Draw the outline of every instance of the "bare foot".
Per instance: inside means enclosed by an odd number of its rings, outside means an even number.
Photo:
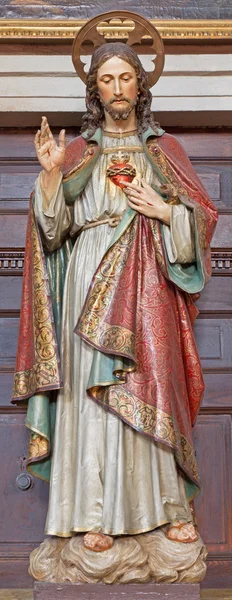
[[[88,532],[84,537],[84,547],[95,552],[101,552],[105,551],[109,549],[113,546],[113,541],[114,543],[113,537],[99,533],[92,532]]]
[[[169,540],[184,543],[192,543],[198,540],[200,538],[199,537],[193,524],[194,523],[188,522],[190,523],[179,523],[175,525],[171,525],[166,533],[166,536]]]

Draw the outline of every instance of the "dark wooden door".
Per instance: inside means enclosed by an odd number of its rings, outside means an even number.
[[[213,276],[198,302],[200,314],[195,327],[195,333],[204,371],[206,390],[204,400],[195,430],[196,451],[202,482],[202,493],[196,501],[197,514],[200,531],[209,551],[209,568],[204,584],[211,587],[232,587],[232,528],[231,523],[232,505],[231,475],[232,469],[231,439],[232,385],[232,166],[232,133],[194,131],[175,133],[182,142],[211,197],[218,206],[220,215],[218,228],[214,237],[212,254]],[[0,471],[1,493],[0,530],[0,587],[19,587],[32,586],[32,581],[27,572],[29,552],[42,541],[48,496],[48,485],[38,479],[26,480],[25,459],[27,449],[28,433],[24,426],[25,409],[12,407],[10,401],[18,331],[28,200],[39,167],[35,159],[32,130],[6,130],[1,132],[0,157],[0,383],[0,448],[1,456]],[[71,130],[67,133],[72,137],[77,133]]]

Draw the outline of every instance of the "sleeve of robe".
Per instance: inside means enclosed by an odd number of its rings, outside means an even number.
[[[50,201],[47,200],[41,186],[41,173],[35,183],[34,207],[35,215],[40,226],[44,245],[47,250],[52,251],[58,248],[62,243],[70,230],[72,226],[72,216],[71,209],[65,203],[62,182],[62,173],[57,186]]]
[[[181,203],[176,205],[172,205],[171,207],[170,226],[164,224],[164,239],[167,255],[170,263],[176,263],[183,264],[195,262],[194,226],[193,219],[191,210]]]

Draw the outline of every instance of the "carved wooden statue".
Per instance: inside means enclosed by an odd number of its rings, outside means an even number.
[[[13,402],[28,401],[27,424],[31,431],[28,464],[29,471],[50,482],[50,497],[45,531],[51,538],[32,554],[31,571],[37,579],[81,581],[124,581],[127,570],[127,581],[174,580],[198,581],[204,577],[204,548],[192,519],[190,503],[199,491],[199,481],[192,439],[192,430],[200,405],[204,388],[201,368],[191,325],[197,313],[194,302],[210,275],[210,242],[217,220],[216,210],[178,141],[164,132],[152,118],[150,86],[156,82],[163,68],[163,45],[158,33],[142,16],[121,12],[118,16],[132,18],[136,26],[126,42],[107,43],[96,30],[98,22],[116,16],[112,13],[90,20],[74,41],[73,60],[79,74],[86,82],[86,111],[81,134],[66,147],[64,129],[60,133],[58,146],[45,116],[35,138],[36,152],[42,168],[32,198],[28,226],[22,310]],[[151,52],[156,52],[154,72],[147,75],[132,45],[145,35],[152,36]],[[79,57],[89,39],[95,46],[89,71],[86,77]],[[62,556],[54,569],[54,553],[58,548]],[[105,555],[104,568],[97,552]],[[120,570],[116,557],[121,552]],[[75,565],[71,574],[70,561]]]

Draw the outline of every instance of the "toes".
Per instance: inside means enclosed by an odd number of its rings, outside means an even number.
[[[182,543],[190,542],[194,542],[198,540],[198,535],[193,525],[189,523],[186,523],[180,528],[172,526],[170,528],[167,532],[167,538],[171,540],[171,541],[184,542]]]

